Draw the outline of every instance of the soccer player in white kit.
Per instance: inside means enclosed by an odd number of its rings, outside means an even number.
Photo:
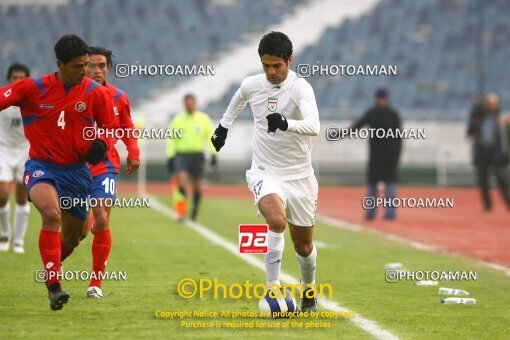
[[[314,287],[316,266],[317,251],[312,239],[318,193],[318,185],[311,162],[311,152],[315,139],[320,129],[319,114],[313,90],[309,83],[289,69],[292,59],[292,43],[286,35],[280,32],[270,32],[261,39],[258,51],[263,67],[264,73],[245,78],[230,103],[211,139],[217,151],[224,145],[228,131],[235,119],[249,102],[254,118],[254,131],[252,165],[246,173],[248,185],[253,194],[260,213],[264,216],[269,227],[268,244],[268,252],[264,257],[267,284],[269,288],[280,285],[279,279],[284,245],[284,231],[288,223],[301,274],[301,282],[305,290],[303,295],[301,311],[317,311],[317,301],[315,297],[307,296],[306,291]]]
[[[4,110],[0,116],[0,251],[8,251],[12,239],[13,249],[14,253],[24,253],[24,239],[28,223],[29,209],[29,205],[25,188],[23,183],[23,179],[25,163],[28,158],[29,143],[24,134],[20,108],[13,106]],[[8,68],[7,81],[11,84],[20,79],[29,77],[29,70],[25,65],[19,64],[13,64]],[[9,192],[12,182],[15,182],[16,205],[14,211],[14,231],[11,236],[10,215]]]

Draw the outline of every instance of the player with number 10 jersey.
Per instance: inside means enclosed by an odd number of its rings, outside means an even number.
[[[107,199],[110,203],[116,199],[116,192],[118,175],[120,171],[120,158],[115,146],[118,138],[111,138],[109,151],[104,159],[96,165],[89,165],[93,181],[91,193],[91,197],[99,203],[93,207],[89,225],[94,234],[92,246],[92,269],[94,276],[90,282],[87,292],[88,298],[99,298],[103,296],[101,288],[101,274],[105,272],[107,260],[108,260],[112,244],[110,228],[111,204],[105,204]],[[127,94],[106,81],[107,75],[112,63],[112,51],[102,47],[90,47],[90,58],[86,74],[103,86],[108,92],[112,102],[115,118],[118,122],[119,130],[114,136],[121,138],[127,149],[127,171],[129,175],[137,170],[139,165],[139,150],[136,139],[130,133],[134,127],[130,114],[130,106]]]

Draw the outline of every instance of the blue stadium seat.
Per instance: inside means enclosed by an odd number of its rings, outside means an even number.
[[[81,35],[92,45],[100,45],[113,49],[115,56],[114,62],[122,63],[195,64],[201,56],[215,54],[237,41],[246,33],[251,32],[257,23],[266,26],[279,20],[287,11],[276,10],[282,8],[289,9],[299,4],[302,0],[282,0],[242,1],[229,5],[215,5],[214,1],[206,0],[178,1],[154,0],[149,1],[127,0],[95,0],[89,1],[71,0],[65,5],[60,5],[55,8],[42,5],[34,6],[18,6],[10,5],[4,10],[0,11],[0,42],[0,73],[14,62],[24,62],[37,73],[47,73],[56,69],[52,46],[62,34],[75,33]],[[145,77],[142,87],[138,78],[115,79],[115,83],[129,93],[132,103],[137,102],[154,89],[164,84],[170,86],[182,81],[184,77]],[[254,18],[254,12],[261,16]]]

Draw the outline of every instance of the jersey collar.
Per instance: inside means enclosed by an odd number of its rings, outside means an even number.
[[[291,70],[289,70],[288,74],[285,80],[279,83],[275,84],[274,84],[267,80],[267,79],[264,74],[264,83],[266,87],[274,91],[278,91],[285,86],[286,83],[288,83],[289,79],[294,76],[294,72]]]
[[[54,81],[61,85],[64,89],[66,96],[68,95],[69,91],[74,85],[67,84],[63,84],[59,79],[57,75],[58,73],[58,71],[53,73],[54,77]]]

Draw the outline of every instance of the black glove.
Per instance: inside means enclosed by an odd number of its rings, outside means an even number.
[[[288,123],[286,118],[282,115],[278,113],[273,113],[266,116],[266,118],[268,122],[268,133],[271,132],[275,133],[277,129],[279,129],[283,131],[286,131],[288,127]]]
[[[210,165],[213,167],[216,167],[217,163],[217,159],[215,155],[211,155]]]
[[[227,138],[228,129],[224,128],[220,123],[218,127],[215,131],[212,137],[211,136],[211,141],[217,152],[219,152],[222,147],[224,146],[226,138]]]
[[[174,170],[174,158],[168,158],[167,163],[167,168],[169,173],[172,174]]]
[[[97,164],[104,159],[107,150],[106,143],[99,139],[95,139],[92,143],[87,154],[86,159],[87,162],[93,165]]]

